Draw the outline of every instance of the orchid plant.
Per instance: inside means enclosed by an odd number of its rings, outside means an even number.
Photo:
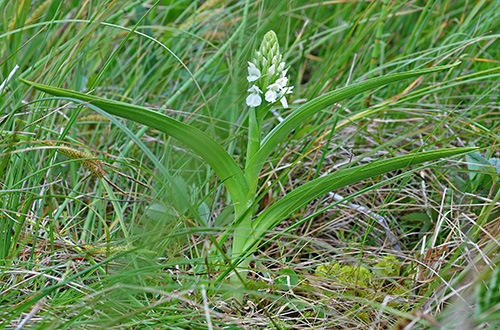
[[[262,137],[262,123],[267,112],[278,100],[284,108],[288,108],[287,96],[293,92],[293,86],[289,86],[288,71],[279,50],[278,38],[273,31],[269,31],[264,37],[259,49],[254,52],[253,57],[248,63],[248,74],[246,79],[250,85],[247,90],[246,101],[248,108],[248,136],[244,168],[240,167],[223,146],[206,133],[197,128],[158,112],[146,108],[65,89],[23,81],[37,89],[55,96],[60,99],[80,103],[96,111],[125,118],[161,131],[183,143],[195,153],[205,160],[217,175],[231,197],[234,210],[234,221],[213,243],[218,246],[228,244],[230,236],[233,242],[227,248],[230,264],[221,269],[218,281],[223,281],[231,273],[230,282],[241,288],[245,286],[245,277],[251,257],[258,249],[264,236],[295,212],[317,197],[344,186],[381,174],[421,163],[468,152],[474,148],[454,148],[421,152],[385,159],[380,159],[365,165],[340,169],[336,172],[315,179],[290,192],[257,215],[255,205],[260,172],[275,148],[288,137],[290,132],[298,126],[306,123],[314,114],[347,98],[390,83],[439,71],[451,69],[457,64],[438,66],[383,76],[362,81],[321,95],[303,104],[295,109],[266,135]],[[359,115],[351,121],[362,119]]]

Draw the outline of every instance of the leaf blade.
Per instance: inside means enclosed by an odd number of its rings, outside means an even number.
[[[393,158],[381,160],[347,169],[344,169],[326,176],[318,178],[303,185],[289,193],[272,205],[254,220],[253,224],[254,232],[258,229],[257,237],[247,238],[245,255],[247,256],[256,249],[256,242],[260,240],[267,232],[275,227],[289,215],[314,199],[328,192],[371,177],[399,169],[425,162],[453,156],[469,152],[478,149],[474,147],[467,147],[463,148],[456,148],[436,150],[419,153],[400,156]]]
[[[242,204],[247,197],[248,189],[242,170],[224,148],[204,132],[194,127],[162,114],[146,108],[117,101],[110,100],[70,90],[39,84],[19,78],[22,82],[32,86],[36,89],[58,97],[66,97],[73,98],[94,104],[103,110],[113,115],[134,121],[159,130],[185,144],[208,163],[226,186],[232,197],[234,202]]]

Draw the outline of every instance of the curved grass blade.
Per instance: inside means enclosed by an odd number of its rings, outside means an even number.
[[[171,136],[186,145],[209,164],[226,186],[235,203],[242,203],[246,200],[248,192],[248,188],[241,169],[223,147],[205,133],[198,129],[162,114],[146,108],[117,101],[114,101],[78,92],[31,82],[23,79],[19,79],[23,82],[51,95],[62,97],[69,97],[88,102],[97,106],[108,113],[140,123],[159,130]],[[235,207],[245,207],[243,204]]]

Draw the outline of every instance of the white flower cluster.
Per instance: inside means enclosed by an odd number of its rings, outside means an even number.
[[[248,90],[249,94],[246,99],[246,104],[251,107],[256,107],[262,105],[262,99],[261,94],[264,94],[262,88],[265,92],[264,99],[271,104],[279,100],[284,108],[288,108],[288,103],[285,95],[292,93],[293,86],[288,86],[287,68],[285,70],[285,62],[282,61],[282,56],[279,52],[279,48],[276,35],[273,31],[269,31],[265,36],[260,48],[255,54],[253,62],[248,61],[248,74],[247,79],[252,85]]]

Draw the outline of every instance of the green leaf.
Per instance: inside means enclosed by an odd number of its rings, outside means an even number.
[[[248,189],[243,173],[241,169],[223,147],[205,133],[198,129],[162,114],[143,107],[132,105],[122,102],[109,100],[102,98],[73,91],[40,84],[20,79],[23,82],[39,90],[55,96],[78,99],[92,104],[111,114],[137,122],[159,130],[185,144],[208,163],[224,183],[235,203],[240,203],[239,207],[245,207],[245,205],[240,205],[247,199]]]
[[[377,160],[368,164],[340,170],[327,176],[321,177],[307,183],[294,190],[272,205],[254,220],[253,225],[253,237],[247,238],[245,246],[245,254],[243,257],[247,256],[254,252],[261,238],[294,212],[316,198],[324,194],[334,190],[369,178],[375,176],[399,169],[405,168],[412,165],[435,160],[469,152],[478,149],[473,147],[466,148],[452,148],[405,155],[389,159]]]
[[[492,167],[494,171],[496,174],[500,174],[500,159],[498,158],[491,158],[490,160],[489,158],[489,163]]]
[[[466,155],[466,157],[467,167],[469,171],[468,173],[471,181],[473,181],[482,174],[480,173],[483,172],[487,172],[489,163],[488,160],[481,156],[480,152],[476,152]]]
[[[300,279],[299,276],[293,269],[289,268],[284,268],[279,271],[280,276],[278,276],[275,280],[275,284],[279,285],[283,290],[287,290],[292,288],[298,285]]]
[[[471,182],[473,183],[475,188],[483,186],[487,186],[489,181],[497,182],[498,180],[499,166],[498,168],[499,163],[497,158],[488,159],[484,157],[478,152],[476,152],[466,155],[467,167],[469,170],[468,174]],[[490,177],[486,178],[486,174],[490,174]]]
[[[429,216],[428,214],[421,212],[411,212],[413,213],[406,214],[401,217],[402,220],[409,221],[419,222],[424,223],[432,220]]]

